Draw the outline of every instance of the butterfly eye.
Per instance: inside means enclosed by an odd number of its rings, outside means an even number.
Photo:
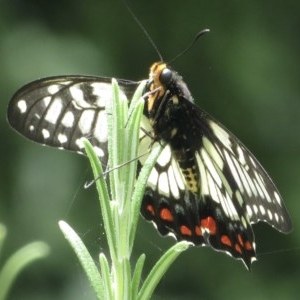
[[[173,72],[169,69],[168,68],[164,68],[162,72],[161,73],[159,78],[161,83],[164,85],[168,85],[170,82],[173,76],[172,75]]]

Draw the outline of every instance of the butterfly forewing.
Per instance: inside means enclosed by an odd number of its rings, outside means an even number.
[[[105,109],[107,101],[111,101],[112,93],[111,82],[111,78],[86,76],[57,76],[38,80],[27,85],[20,89],[13,97],[8,108],[8,120],[12,127],[20,133],[30,139],[39,143],[78,152],[83,153],[83,145],[81,141],[82,137],[88,138],[95,148],[96,152],[101,159],[103,163],[107,163],[107,117]],[[121,91],[130,99],[137,85],[137,83],[120,79],[119,83]]]
[[[291,229],[291,222],[279,192],[271,179],[261,165],[249,150],[227,129],[209,116],[202,125],[207,124],[206,136],[202,137],[203,147],[208,154],[210,159],[213,163],[220,179],[226,191],[234,200],[233,204],[236,209],[239,205],[251,223],[255,223],[259,221],[265,221],[278,230],[282,232],[289,232]]]

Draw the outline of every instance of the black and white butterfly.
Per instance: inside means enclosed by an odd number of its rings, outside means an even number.
[[[149,177],[141,209],[143,217],[155,223],[158,231],[163,235],[172,234],[179,240],[186,240],[198,245],[209,246],[216,250],[225,252],[243,261],[248,268],[256,260],[254,235],[251,224],[260,221],[266,222],[279,231],[285,233],[291,232],[292,227],[291,220],[276,187],[264,169],[252,154],[231,132],[196,105],[188,88],[180,75],[162,62],[152,64],[144,93],[145,104],[140,133],[140,146],[143,150],[151,145],[153,141],[164,141],[166,146],[157,161]],[[111,78],[84,76],[58,76],[42,79],[25,85],[13,96],[8,108],[8,120],[11,126],[20,133],[31,140],[47,145],[83,153],[82,137],[86,137],[90,140],[103,164],[107,163],[108,154],[107,145],[107,124],[106,103],[111,97]],[[139,82],[125,80],[118,80],[122,93],[130,99]],[[141,166],[145,161],[140,159]]]

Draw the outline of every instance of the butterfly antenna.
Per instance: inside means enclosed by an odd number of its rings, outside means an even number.
[[[161,54],[153,40],[145,28],[140,21],[133,12],[125,0],[122,0],[126,8],[130,14],[133,18],[134,20],[140,28],[156,52],[160,59],[160,61],[163,61],[162,55]]]
[[[105,171],[97,177],[94,179],[84,184],[84,188],[87,189],[91,187],[96,181],[103,177],[106,179],[106,176],[111,172],[128,164],[138,160],[144,156],[148,154],[148,152],[144,152],[146,153],[141,154],[135,158],[120,164],[112,168],[110,168],[107,166]]]
[[[187,51],[189,51],[200,37],[209,32],[210,32],[210,29],[204,29],[197,33],[195,37],[189,46],[180,53],[174,57],[174,58],[170,61],[167,63],[170,64],[180,57],[180,56],[184,55]]]

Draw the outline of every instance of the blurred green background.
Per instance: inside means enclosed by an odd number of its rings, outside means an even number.
[[[198,31],[210,27],[211,33],[200,39],[190,51],[171,64],[183,75],[199,105],[209,112],[234,132],[252,151],[269,172],[281,192],[294,224],[294,232],[289,235],[282,235],[264,224],[255,225],[258,261],[251,272],[247,272],[241,262],[206,248],[192,248],[180,256],[164,278],[155,294],[156,299],[299,299],[300,285],[300,226],[299,222],[300,170],[300,67],[300,1],[256,0],[248,1],[177,1],[139,1],[127,0],[129,5],[145,27],[166,60],[170,60],[187,46]],[[9,99],[18,88],[30,81],[50,75],[79,74],[110,76],[135,80],[147,78],[149,65],[159,59],[152,46],[121,1],[86,0],[82,1],[0,0],[0,120],[1,142],[0,219],[8,228],[8,236],[1,259],[2,264],[11,253],[26,243],[36,240],[43,240],[51,246],[52,251],[50,256],[29,266],[16,281],[9,299],[95,299],[81,268],[58,228],[57,221],[63,218],[76,229],[96,258],[99,251],[107,251],[94,187],[84,191],[83,184],[92,177],[87,160],[75,154],[39,146],[22,138],[10,129],[6,121],[6,109]],[[147,270],[174,241],[170,238],[161,238],[151,225],[141,219],[134,254],[147,253]]]

